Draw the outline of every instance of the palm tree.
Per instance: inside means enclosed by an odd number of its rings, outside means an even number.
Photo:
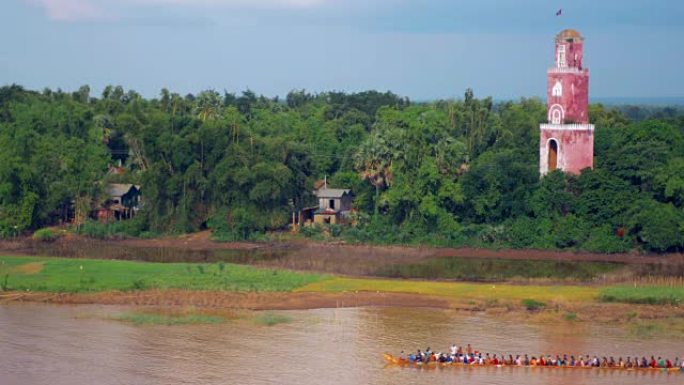
[[[214,91],[203,91],[198,95],[197,100],[197,104],[195,110],[198,117],[204,122],[210,119],[213,119],[219,116],[222,103],[220,95]]]
[[[368,139],[361,144],[354,156],[354,160],[355,168],[360,172],[361,178],[368,181],[376,188],[374,213],[376,216],[378,212],[379,194],[381,188],[391,185],[392,177],[392,159],[390,150],[384,138],[375,132],[370,135]]]

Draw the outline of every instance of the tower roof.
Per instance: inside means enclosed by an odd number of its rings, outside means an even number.
[[[562,31],[556,36],[556,40],[574,40],[576,41],[583,40],[583,38],[579,32],[573,29],[566,29]]]

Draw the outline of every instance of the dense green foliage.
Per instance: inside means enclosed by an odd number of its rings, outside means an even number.
[[[416,104],[390,93],[366,92],[351,94],[331,92],[314,95],[294,90],[283,100],[265,98],[247,90],[240,95],[207,91],[183,97],[163,89],[159,97],[149,100],[119,87],[107,87],[99,98],[92,97],[87,86],[71,94],[46,90],[40,94],[11,85],[0,90],[0,236],[10,236],[72,219],[87,233],[102,237],[117,235],[151,236],[160,233],[181,233],[211,228],[221,240],[249,239],[260,233],[284,228],[293,212],[316,203],[311,194],[313,182],[327,175],[333,186],[354,189],[358,227],[332,231],[348,241],[576,249],[618,253],[636,247],[658,252],[684,250],[684,119],[678,109],[607,109],[600,105],[591,105],[590,118],[596,125],[595,168],[573,177],[557,171],[540,180],[538,173],[538,124],[546,118],[546,106],[536,98],[495,104],[490,98],[477,99],[469,89],[463,99]],[[114,228],[86,224],[90,211],[104,200],[104,183],[113,181],[141,184],[143,193],[143,209],[134,222]],[[123,164],[124,175],[108,175],[107,164]]]
[[[159,263],[124,261],[2,256],[0,260],[0,276],[3,281],[2,289],[20,291],[75,292],[158,289],[213,290],[238,291],[290,291],[325,278],[321,275],[300,273],[280,270],[260,269],[247,266],[231,264]]]

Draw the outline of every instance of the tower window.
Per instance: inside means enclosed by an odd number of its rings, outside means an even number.
[[[557,59],[558,67],[563,68],[567,66],[566,61],[566,46],[564,45],[559,45],[558,48],[558,55]]]
[[[557,97],[562,97],[562,85],[560,81],[557,81],[552,89],[552,96]]]
[[[564,116],[563,110],[561,106],[557,104],[554,104],[554,105],[550,107],[548,117],[549,121],[553,124],[562,124],[562,123]]]

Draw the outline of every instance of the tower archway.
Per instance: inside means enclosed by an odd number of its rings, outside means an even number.
[[[547,168],[549,172],[556,170],[558,167],[558,142],[554,139],[550,139],[548,145],[548,168]]]

